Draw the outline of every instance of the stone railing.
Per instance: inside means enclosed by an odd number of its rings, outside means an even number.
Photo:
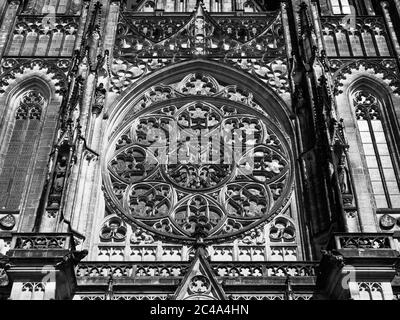
[[[80,263],[76,269],[76,274],[77,278],[108,278],[111,276],[114,278],[132,278],[155,277],[183,277],[189,265],[190,264],[180,262],[169,264],[155,262],[151,263],[145,262],[141,263],[137,263],[93,262],[88,262],[86,263]]]
[[[223,277],[285,277],[289,276],[294,277],[312,277],[317,275],[317,264],[312,262],[272,262],[250,263],[240,263],[213,263],[211,266],[216,276]]]
[[[74,242],[72,234],[66,233],[17,233],[12,235],[11,246],[10,250],[43,250],[56,249],[73,250],[75,249]]]
[[[353,234],[345,233],[335,233],[333,239],[330,245],[331,248],[338,249],[388,249],[395,250],[394,240],[391,234],[383,233],[351,233]]]
[[[132,294],[117,294],[112,297],[112,300],[156,300],[154,301],[162,300],[166,300],[168,299],[168,295],[159,295],[161,294],[154,295],[148,294],[144,295]],[[76,300],[106,300],[106,298],[104,294],[99,294],[95,295],[91,294],[76,294],[73,299]]]
[[[79,264],[76,268],[76,275],[78,279],[102,279],[106,280],[110,277],[124,279],[124,278],[137,279],[149,277],[172,277],[179,278],[184,276],[189,264],[184,262],[169,263],[157,262],[125,262],[127,263],[103,262],[84,262]],[[246,263],[240,262],[236,263],[228,262],[211,262],[211,268],[217,277],[285,277],[289,276],[296,277],[312,277],[316,276],[317,263],[309,262],[268,262]]]

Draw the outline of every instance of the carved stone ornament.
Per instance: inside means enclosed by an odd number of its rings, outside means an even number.
[[[204,250],[200,247],[196,252],[192,261],[175,293],[173,298],[177,300],[226,300],[226,295],[221,285],[206,258]]]
[[[112,217],[105,222],[102,228],[100,233],[100,237],[101,241],[106,242],[120,242],[125,240],[127,229],[125,225],[121,219],[117,217]]]
[[[55,86],[57,94],[61,94],[66,88],[68,83],[66,76],[70,63],[68,59],[43,59],[37,58],[33,59],[21,58],[16,59],[14,58],[6,58],[1,60],[1,66],[2,74],[0,78],[0,96],[4,94],[11,83],[12,83],[19,77],[24,74],[32,72],[36,72],[36,70],[41,70],[47,79]]]
[[[201,275],[196,275],[198,276],[194,276],[190,281],[189,286],[189,291],[194,294],[205,294],[209,292],[211,288],[211,284],[210,282],[205,276]]]
[[[264,232],[263,228],[259,228],[250,231],[249,234],[245,235],[244,236],[243,238],[239,240],[239,244],[254,245],[258,245],[265,244],[265,239]]]
[[[395,60],[387,59],[382,59],[378,60],[374,59],[362,60],[364,59],[354,60],[348,60],[332,59],[330,62],[330,69],[335,73],[333,74],[335,88],[334,93],[337,95],[343,93],[342,88],[345,81],[352,73],[361,72],[367,73],[382,80],[388,84],[395,94],[400,94],[400,80],[398,76],[398,71]]]
[[[387,214],[383,214],[385,215],[382,215],[379,221],[380,223],[381,228],[387,230],[392,229],[396,224],[396,219],[393,217]]]
[[[295,240],[295,228],[293,223],[286,218],[281,216],[279,217],[278,217],[271,223],[270,232],[269,236],[271,241],[278,242],[278,241],[291,242]]]
[[[130,243],[133,244],[151,244],[155,242],[153,236],[143,230],[142,229],[133,227],[132,234],[130,238]]]
[[[104,102],[106,93],[106,89],[104,87],[103,83],[101,83],[96,87],[95,92],[94,103],[92,109],[92,113],[99,115],[103,109],[104,107]]]
[[[165,66],[193,58],[202,57],[232,66],[245,71],[259,78],[279,94],[290,93],[285,43],[281,16],[280,12],[269,12],[262,15],[251,14],[244,16],[222,16],[207,12],[200,1],[198,7],[191,13],[187,13],[174,17],[144,15],[139,12],[122,12],[118,24],[111,68],[112,76],[110,90],[119,94],[137,80],[150,73]]]
[[[0,228],[3,229],[8,230],[12,229],[15,225],[16,221],[15,217],[11,214],[7,214],[7,215],[1,218],[0,221]]]

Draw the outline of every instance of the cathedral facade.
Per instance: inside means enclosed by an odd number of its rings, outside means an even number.
[[[3,0],[0,4],[0,299],[23,300],[73,299],[78,300],[399,300],[400,292],[400,1],[354,0],[146,0]]]

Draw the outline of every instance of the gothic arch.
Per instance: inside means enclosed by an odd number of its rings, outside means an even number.
[[[397,208],[400,206],[399,185],[399,180],[395,177],[399,175],[399,168],[397,160],[398,156],[398,123],[394,114],[392,100],[390,95],[386,88],[375,82],[368,79],[361,78],[354,82],[349,92],[353,107],[358,129],[357,136],[360,137],[361,150],[363,150],[366,161],[365,165],[368,170],[377,209],[382,208]],[[375,191],[378,187],[384,190]],[[375,164],[371,163],[372,158]]]
[[[353,94],[361,90],[371,93],[380,100],[382,104],[380,108],[384,119],[387,135],[393,137],[389,142],[392,149],[398,154],[398,144],[394,142],[398,140],[398,122],[396,118],[400,115],[398,106],[400,102],[400,96],[396,93],[397,88],[393,86],[393,81],[386,79],[384,75],[377,73],[376,75],[372,69],[360,65],[357,73],[350,70],[341,77],[341,91],[336,97],[338,116],[344,119],[344,125],[349,145],[349,159],[352,164],[351,168],[356,190],[356,198],[358,202],[361,226],[363,230],[372,232],[377,231],[377,207],[376,200],[373,193],[373,185],[369,176],[369,172],[356,115],[356,110],[353,104]],[[395,162],[394,166],[398,166]]]
[[[254,100],[272,116],[283,126],[286,132],[292,134],[293,130],[292,122],[290,121],[291,107],[286,101],[264,83],[250,74],[221,63],[205,60],[193,60],[172,65],[156,71],[148,75],[137,81],[126,89],[124,91],[108,109],[108,114],[109,118],[107,132],[110,133],[121,120],[127,111],[125,106],[137,103],[140,97],[148,88],[161,83],[167,84],[176,82],[183,78],[187,74],[195,72],[203,72],[209,74],[222,83],[232,85],[236,84],[238,87],[252,92],[254,96]]]
[[[358,74],[354,77],[349,75],[345,80],[349,80],[344,83],[345,94],[349,95],[349,92],[353,91],[357,88],[362,87],[366,88],[387,101],[392,100],[391,94],[394,94],[394,91],[387,82],[385,82],[383,78],[378,77],[378,76],[367,73]]]
[[[0,80],[0,104],[4,98],[5,99],[13,88],[24,81],[33,77],[40,80],[43,84],[49,88],[50,96],[56,99],[61,99],[63,90],[67,88],[68,81],[66,74],[71,63],[66,59],[60,59],[57,61],[44,61],[40,59],[26,60],[19,60],[11,58],[6,60],[1,64],[5,71],[1,76]]]
[[[337,97],[338,110],[340,117],[345,119],[348,115],[344,114],[342,110],[352,108],[349,105],[349,98],[354,91],[359,88],[364,88],[372,92],[384,102],[385,107],[384,111],[386,119],[390,122],[391,135],[396,137],[395,141],[399,141],[399,123],[398,119],[400,119],[400,96],[398,93],[398,82],[390,77],[386,78],[384,74],[377,69],[376,70],[364,68],[364,70],[360,70],[356,72],[352,69],[345,73],[341,73],[340,80],[341,89]],[[350,118],[355,119],[353,114]],[[399,145],[397,144],[396,148],[398,149]]]
[[[393,144],[396,150],[397,156],[399,153],[400,144],[398,142],[400,138],[399,131],[400,133],[400,128],[398,119],[400,119],[398,116],[400,111],[400,104],[399,106],[400,99],[399,95],[395,94],[393,88],[386,82],[376,77],[361,75],[354,80],[348,87],[346,91],[347,96],[349,97],[357,90],[362,89],[372,93],[382,101],[382,111],[390,136],[395,137]]]
[[[12,130],[13,124],[13,118],[18,107],[16,103],[23,93],[32,90],[36,90],[42,94],[46,101],[46,106],[44,111],[46,111],[50,108],[56,107],[54,111],[58,111],[57,106],[61,105],[61,98],[56,94],[57,90],[48,79],[42,75],[28,72],[20,77],[16,78],[14,83],[7,87],[4,93],[0,98],[0,129],[1,127],[0,136],[0,140],[5,141],[7,133]],[[3,143],[0,147],[0,165],[4,152],[3,148],[7,147],[8,143]]]
[[[8,139],[11,133],[9,132],[13,130],[14,124],[15,113],[18,107],[18,101],[25,92],[32,90],[36,90],[44,97],[48,104],[51,93],[50,88],[47,83],[39,77],[35,76],[33,78],[25,79],[18,81],[12,86],[8,87],[6,94],[0,98],[0,105],[2,117],[0,119],[0,129],[1,127],[0,136],[0,140],[4,142],[0,147],[0,164],[2,163],[2,159],[4,155],[5,151],[4,149],[8,147]],[[0,173],[2,168],[0,167]]]
[[[395,117],[393,112],[395,112],[394,108],[396,104],[400,99],[395,93],[393,88],[386,82],[382,79],[375,76],[369,76],[364,74],[355,78],[348,86],[346,92],[348,96],[352,94],[355,90],[362,88],[369,91],[374,93],[374,95],[380,98],[384,103],[385,108],[383,111],[385,112],[385,116],[390,117]]]
[[[40,194],[36,191],[41,189],[37,186],[45,180],[47,159],[42,160],[37,153],[38,148],[45,153],[49,154],[55,133],[61,99],[56,93],[56,89],[51,82],[47,81],[46,76],[39,76],[35,73],[28,72],[16,78],[14,83],[8,86],[0,100],[0,106],[4,111],[0,123],[1,130],[0,137],[3,142],[0,155],[0,173],[4,181],[10,181],[6,191],[7,196],[2,200],[6,210],[16,211],[17,206],[20,213],[30,211],[26,214],[18,214],[18,225],[24,224],[23,219],[33,219],[34,203],[39,201]],[[42,100],[41,104],[33,107],[37,112],[33,118],[29,113],[27,121],[17,115],[28,95],[32,95],[31,102]],[[22,154],[14,154],[9,148],[10,143],[13,139],[19,142],[12,145],[20,145]],[[11,196],[14,192],[16,196]]]
[[[398,97],[400,88],[400,81],[397,75],[396,66],[393,60],[372,61],[360,60],[352,61],[349,63],[345,63],[340,60],[331,60],[330,63],[331,70],[335,72],[334,74],[336,94],[339,95],[346,92],[347,89],[354,83],[360,79],[369,79],[374,82],[379,83],[387,89],[387,91]]]

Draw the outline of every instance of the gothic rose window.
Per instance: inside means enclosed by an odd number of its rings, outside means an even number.
[[[246,231],[265,221],[270,221],[286,204],[290,195],[292,175],[288,141],[278,125],[268,116],[239,102],[248,102],[252,97],[233,90],[224,90],[225,99],[209,97],[221,95],[218,86],[210,79],[192,77],[185,83],[173,88],[159,88],[146,95],[149,106],[142,112],[127,120],[111,136],[105,171],[105,193],[108,206],[117,214],[122,214],[140,227],[168,238],[192,242],[200,237],[205,240],[225,239]],[[177,100],[177,90],[186,97]]]

